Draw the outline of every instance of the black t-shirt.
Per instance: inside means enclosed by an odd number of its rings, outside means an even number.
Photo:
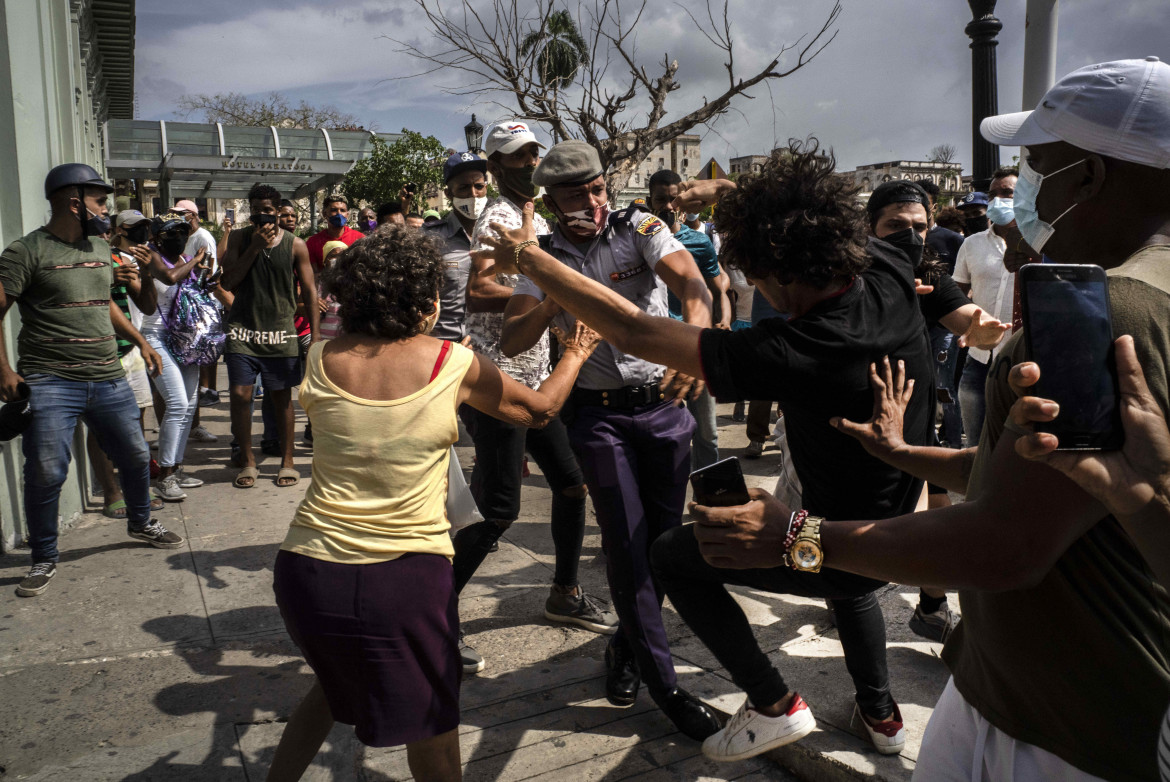
[[[734,332],[711,329],[702,331],[700,349],[705,378],[713,395],[722,400],[777,400],[785,415],[787,436],[795,468],[803,486],[803,508],[831,520],[880,519],[914,511],[923,483],[867,454],[856,440],[830,427],[829,419],[836,415],[863,422],[872,416],[873,396],[868,374],[869,364],[889,355],[891,362],[906,361],[907,377],[917,384],[905,417],[905,441],[912,445],[930,445],[933,403],[931,353],[912,273],[905,256],[884,242],[871,241],[868,248],[872,264],[843,294],[824,301],[802,316],[788,320],[768,319],[751,328]]]
[[[958,251],[964,240],[963,235],[936,225],[928,231],[926,238],[926,245],[934,250],[943,262],[947,265],[948,273],[953,275],[956,263]]]

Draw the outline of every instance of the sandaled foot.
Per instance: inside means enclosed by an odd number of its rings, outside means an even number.
[[[103,509],[103,516],[114,519],[126,519],[128,513],[125,500],[122,499],[106,505]]]
[[[294,468],[288,468],[282,467],[278,472],[275,482],[278,487],[290,487],[298,484],[300,477],[299,472]]]
[[[257,467],[252,466],[250,467],[244,467],[237,475],[233,483],[238,488],[252,488],[259,476],[259,471]]]

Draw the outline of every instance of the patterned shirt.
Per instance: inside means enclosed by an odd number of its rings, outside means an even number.
[[[510,358],[503,355],[499,348],[504,317],[502,312],[476,312],[467,314],[466,323],[473,349],[488,358],[511,377],[535,390],[550,373],[550,353],[547,333],[529,350]],[[478,219],[471,236],[472,251],[488,248],[481,241],[483,236],[496,237],[495,233],[489,226],[493,221],[511,229],[522,227],[523,210],[503,195],[489,202]],[[550,234],[549,224],[540,214],[533,214],[533,225],[538,235]],[[495,281],[499,284],[515,289],[521,275],[497,275]]]

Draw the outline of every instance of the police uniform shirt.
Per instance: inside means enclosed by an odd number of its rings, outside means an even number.
[[[439,242],[443,275],[443,284],[440,290],[440,314],[431,335],[439,339],[459,341],[466,335],[466,291],[471,264],[470,249],[470,239],[453,209],[445,219],[424,227],[424,231]]]
[[[558,226],[542,243],[542,248],[567,266],[617,292],[651,316],[668,317],[666,284],[655,274],[655,266],[663,257],[685,249],[658,218],[634,206],[610,214],[606,227],[588,246],[579,247],[565,237]],[[577,385],[583,389],[602,390],[650,384],[658,381],[664,373],[664,367],[622,352],[603,340],[579,372]],[[512,295],[527,295],[542,301],[546,296],[528,277],[521,277]],[[552,321],[568,334],[575,327],[576,318],[562,311]]]

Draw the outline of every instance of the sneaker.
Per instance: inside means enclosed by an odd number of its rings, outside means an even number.
[[[871,725],[867,717],[860,711],[860,707],[856,703],[851,724],[859,719],[865,731],[866,735],[880,754],[890,755],[899,754],[905,745],[905,732],[900,710],[895,702],[892,721]]]
[[[283,456],[283,450],[279,439],[274,439],[272,440],[261,440],[261,454],[269,456]],[[233,446],[238,450],[239,446]]]
[[[183,467],[181,465],[176,472],[178,479],[178,486],[183,489],[197,488],[204,485],[204,481],[196,477],[185,474]]]
[[[184,538],[177,534],[166,529],[156,520],[152,519],[140,530],[127,530],[130,537],[148,542],[156,548],[169,549],[180,548],[184,543]]]
[[[545,605],[544,614],[545,618],[554,621],[574,624],[597,633],[612,634],[616,632],[618,620],[615,614],[605,609],[599,600],[588,595],[578,586],[576,595],[561,592],[555,586],[550,589],[550,593]]]
[[[258,400],[262,400],[265,394],[263,386],[256,385],[253,395],[253,399]]]
[[[459,650],[464,674],[473,674],[483,671],[486,665],[484,658],[473,648],[466,643],[464,639],[464,635],[461,628],[459,635]]]
[[[958,620],[955,613],[951,611],[948,604],[944,601],[937,612],[930,613],[924,612],[921,605],[916,606],[914,613],[908,623],[909,627],[915,634],[932,641],[944,643],[956,625]]]
[[[750,441],[748,446],[745,452],[744,457],[748,459],[758,459],[762,456],[765,446],[763,442],[757,441]]]
[[[16,589],[16,595],[24,597],[37,596],[47,590],[50,581],[56,573],[56,566],[54,562],[42,562],[33,564],[28,574],[19,584]]]
[[[754,709],[747,700],[720,731],[703,741],[702,752],[707,758],[718,761],[736,761],[752,757],[799,740],[813,731],[817,724],[808,706],[798,694],[794,694],[791,706],[786,713],[777,717],[769,717]]]
[[[201,389],[199,396],[199,404],[202,406],[215,406],[221,402],[218,390],[206,389]]]
[[[214,443],[218,441],[218,437],[210,432],[204,426],[200,425],[192,429],[189,434],[189,439],[202,443]]]
[[[165,501],[172,502],[180,501],[185,499],[187,495],[179,485],[177,473],[172,474],[160,479],[156,484],[155,490],[157,495]]]

